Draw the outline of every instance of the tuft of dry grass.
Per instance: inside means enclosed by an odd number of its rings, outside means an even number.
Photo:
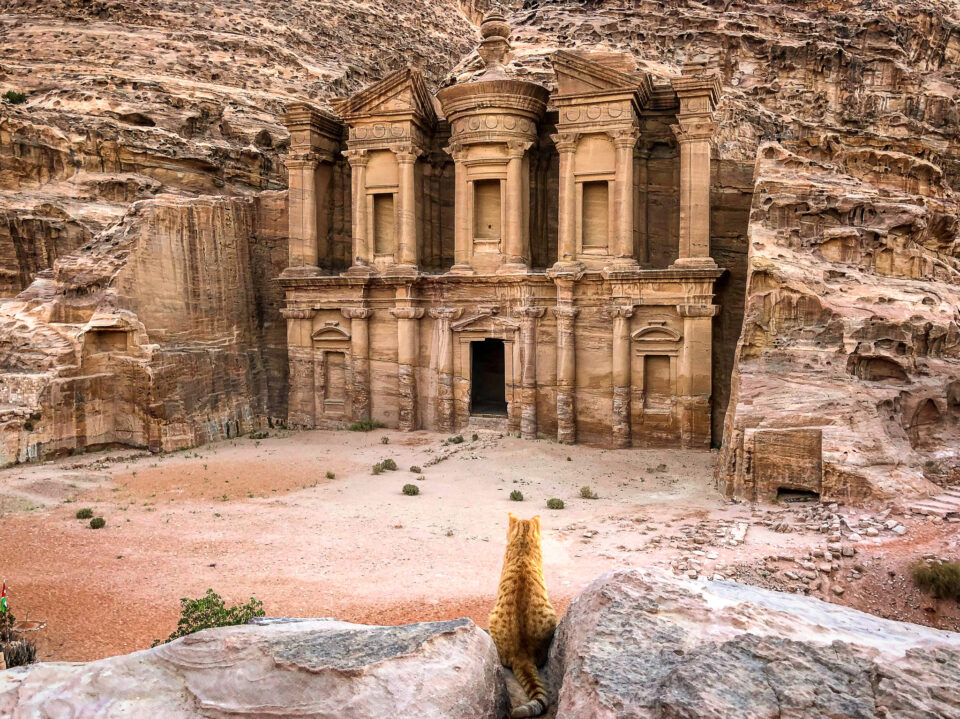
[[[952,599],[960,603],[960,562],[932,562],[920,561],[913,565],[912,576],[914,582],[921,590],[930,594],[937,599]]]

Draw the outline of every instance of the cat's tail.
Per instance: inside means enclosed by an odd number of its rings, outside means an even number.
[[[511,713],[511,719],[520,719],[528,717],[537,717],[544,713],[548,705],[548,698],[544,685],[533,660],[528,657],[522,657],[516,661],[512,668],[519,683],[526,693],[528,698],[528,702],[513,709]]]

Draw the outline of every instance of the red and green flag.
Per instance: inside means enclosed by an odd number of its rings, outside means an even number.
[[[0,614],[6,613],[8,611],[7,600],[7,596],[6,585],[4,581],[0,593]]]

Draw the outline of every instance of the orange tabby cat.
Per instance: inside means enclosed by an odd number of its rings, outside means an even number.
[[[529,702],[512,710],[513,719],[539,716],[547,709],[548,698],[537,668],[546,662],[548,651],[557,623],[557,616],[548,598],[543,576],[541,546],[541,528],[539,515],[527,520],[518,520],[511,512],[497,602],[489,617],[489,628],[502,664],[512,669],[518,681],[527,694]]]

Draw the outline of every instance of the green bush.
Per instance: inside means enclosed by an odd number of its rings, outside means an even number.
[[[93,510],[90,508],[83,508],[76,511],[75,517],[78,519],[89,519],[93,517]]]
[[[27,101],[27,94],[13,90],[9,90],[2,95],[2,99],[10,104],[21,104]]]
[[[89,526],[93,529],[99,529],[105,527],[105,519],[102,517],[95,517],[90,520]]]
[[[513,501],[523,501],[523,495],[521,491],[517,490],[513,490],[510,494],[510,499]]]
[[[375,476],[383,473],[384,469],[382,462],[377,462],[379,463],[374,464],[372,468],[372,472]]]
[[[327,479],[335,479],[335,473],[331,471],[327,471],[325,475]]]
[[[422,471],[421,467],[416,465],[412,465],[409,469],[410,472],[418,474],[422,472]]]
[[[479,439],[479,435],[477,433],[473,433],[471,439],[473,440],[471,441],[476,441]]]
[[[459,444],[464,442],[464,439],[462,435],[456,435],[448,438],[447,442],[451,444]]]
[[[403,495],[414,496],[419,494],[419,486],[412,484],[405,484],[402,489]]]
[[[584,486],[580,488],[580,497],[586,499],[598,499],[598,495],[588,486]]]
[[[912,569],[912,575],[915,583],[922,591],[932,594],[935,599],[952,599],[960,603],[960,562],[940,562],[930,563],[923,561],[916,563]]]
[[[8,669],[19,666],[30,664],[36,661],[36,645],[31,641],[24,639],[20,633],[14,630],[16,622],[15,617],[9,611],[0,615],[0,649]]]
[[[564,509],[564,503],[562,499],[556,498],[551,498],[547,500],[546,504],[549,509],[560,510]]]
[[[249,439],[260,440],[265,439],[269,437],[269,432],[265,431],[253,431],[248,434]]]
[[[351,431],[369,432],[375,429],[384,428],[385,424],[377,420],[365,419],[349,424],[347,429]]]
[[[208,589],[204,597],[196,599],[184,598],[180,599],[181,614],[177,629],[165,640],[154,640],[153,647],[208,628],[239,625],[247,623],[251,618],[264,616],[262,602],[252,597],[247,604],[227,607],[222,598],[211,589]]]
[[[383,469],[393,471],[397,470],[398,466],[396,462],[391,458],[380,461]]]
[[[381,443],[386,445],[387,443],[388,445],[390,441],[388,436],[382,436],[381,439]]]

